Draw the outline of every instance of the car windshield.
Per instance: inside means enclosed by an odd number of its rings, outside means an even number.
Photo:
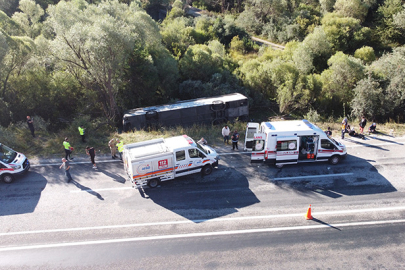
[[[4,145],[0,144],[0,161],[1,161],[7,164],[11,163],[15,158],[17,156],[17,152],[16,152],[10,148]]]
[[[200,144],[197,143],[196,146],[197,144],[198,149],[202,151],[204,153],[208,155],[209,154],[207,150],[203,148]]]

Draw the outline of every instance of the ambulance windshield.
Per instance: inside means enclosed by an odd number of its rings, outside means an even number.
[[[0,161],[1,161],[7,164],[11,163],[15,158],[17,156],[17,152],[16,152],[10,148],[2,144],[0,144]]]
[[[208,151],[199,144],[198,143],[196,144],[199,150],[200,150],[204,153],[208,155],[210,153]]]

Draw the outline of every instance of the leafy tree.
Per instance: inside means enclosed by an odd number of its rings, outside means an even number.
[[[353,98],[354,95],[353,90],[357,83],[359,81],[365,77],[365,69],[360,60],[340,52],[338,52],[328,60],[329,69],[322,71],[321,78],[323,84],[322,95],[331,102],[339,105],[342,104],[349,104]],[[331,104],[326,105],[338,113],[340,105],[338,108]]]
[[[157,25],[144,11],[139,8],[139,3],[133,1],[130,6],[122,4],[117,1],[103,2],[97,5],[88,5],[85,1],[79,1],[73,2],[60,2],[55,6],[49,6],[50,23],[55,33],[55,38],[51,43],[52,54],[60,61],[58,68],[63,69],[72,74],[77,80],[97,97],[105,116],[109,120],[116,120],[119,114],[116,98],[121,84],[121,78],[128,59],[136,45],[148,47],[158,46],[160,37]]]
[[[366,16],[368,12],[368,8],[370,8],[361,0],[336,0],[334,7],[336,13],[344,17],[349,17],[359,19],[360,23],[364,22]]]
[[[24,32],[18,24],[7,15],[7,14],[0,10],[0,31],[4,31],[7,35],[14,36],[22,36]]]
[[[42,26],[41,22],[41,18],[44,14],[44,11],[40,5],[35,3],[35,1],[31,0],[20,0],[19,5],[19,9],[23,12],[17,12],[13,14],[12,18],[25,32],[29,37],[34,38],[39,35]]]
[[[387,104],[384,96],[384,92],[377,81],[370,76],[367,78],[360,80],[354,89],[354,97],[351,103],[352,110],[351,114],[359,119],[362,115],[369,117],[379,117],[384,116],[387,108]]]
[[[376,61],[374,61],[370,67],[373,75],[379,82],[384,91],[384,96],[388,105],[387,111],[393,116],[398,114],[404,117],[405,99],[405,47],[404,46],[394,49],[392,53],[386,54]]]
[[[195,44],[195,41],[190,34],[194,30],[190,25],[190,20],[184,17],[179,17],[166,22],[162,26],[161,34],[163,43],[168,50],[174,55],[179,58],[184,54],[188,47]]]
[[[403,10],[399,12],[394,15],[393,16],[393,23],[395,26],[403,31],[405,30],[405,5],[403,5]]]
[[[305,36],[313,32],[314,28],[320,25],[320,18],[321,14],[320,14],[319,10],[314,7],[313,6],[301,3],[299,7],[296,11],[299,15],[295,18],[295,22],[299,25],[300,36],[300,40],[304,39]]]
[[[335,4],[336,0],[322,0],[318,1],[320,2],[322,12],[325,14],[329,12],[332,12],[333,10],[333,8]]]
[[[399,44],[404,44],[404,37],[401,32],[394,23],[394,15],[399,14],[404,10],[401,0],[386,0],[377,10],[378,22],[376,31],[380,37],[380,41],[384,44],[392,44],[390,43]]]
[[[6,101],[10,100],[7,96],[7,91],[9,87],[8,83],[11,77],[15,75],[17,76],[20,74],[30,58],[35,47],[33,40],[27,37],[11,37],[3,33],[3,37],[7,39],[8,49],[1,62],[0,63],[0,73],[1,87],[0,85],[1,93],[1,97]]]
[[[179,62],[179,69],[182,76],[185,79],[208,81],[211,76],[215,73],[221,72],[222,68],[222,58],[218,55],[212,53],[208,46],[204,45],[194,45],[189,47],[184,56]]]
[[[329,13],[324,16],[321,22],[322,22],[322,26],[328,40],[331,44],[334,51],[338,51],[349,52],[353,51],[362,46],[366,44],[370,38],[371,33],[369,28],[361,26],[359,20],[354,18],[344,17],[341,15],[334,13]]]
[[[318,27],[314,29],[313,33],[309,34],[301,44],[296,49],[293,54],[293,59],[297,67],[301,73],[307,74],[312,71],[318,72],[322,72],[326,67],[325,66],[326,61],[330,56],[332,52],[332,48],[330,43],[327,38],[325,33],[321,27]]]
[[[376,58],[373,48],[368,46],[364,46],[361,48],[356,50],[354,54],[354,58],[355,57],[362,60],[367,64],[369,64],[373,62]]]

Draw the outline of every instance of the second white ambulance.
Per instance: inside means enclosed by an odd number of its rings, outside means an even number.
[[[280,168],[286,164],[293,164],[305,162],[311,162],[328,161],[332,164],[336,164],[347,155],[346,146],[330,137],[320,128],[306,120],[295,120],[293,121],[284,121],[253,123],[248,123],[246,132],[244,150],[252,150],[251,159],[252,162],[264,161],[273,163]]]

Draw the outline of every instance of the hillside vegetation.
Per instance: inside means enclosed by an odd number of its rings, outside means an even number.
[[[2,130],[25,119],[26,115],[34,115],[44,120],[47,130],[55,132],[69,128],[85,117],[98,131],[100,127],[113,131],[119,126],[122,113],[128,109],[194,98],[238,92],[249,97],[251,111],[288,115],[299,118],[315,114],[323,121],[338,121],[345,115],[357,120],[363,114],[371,121],[403,123],[404,119],[405,75],[405,13],[403,0],[308,0],[262,0],[230,1],[199,0],[190,2],[157,0],[114,0],[110,1],[92,0],[10,0],[0,2],[0,123]],[[283,45],[285,49],[281,51],[257,45],[250,39],[252,35]],[[187,16],[187,4],[204,9],[200,17]],[[167,17],[158,21],[157,10],[168,9]]]

